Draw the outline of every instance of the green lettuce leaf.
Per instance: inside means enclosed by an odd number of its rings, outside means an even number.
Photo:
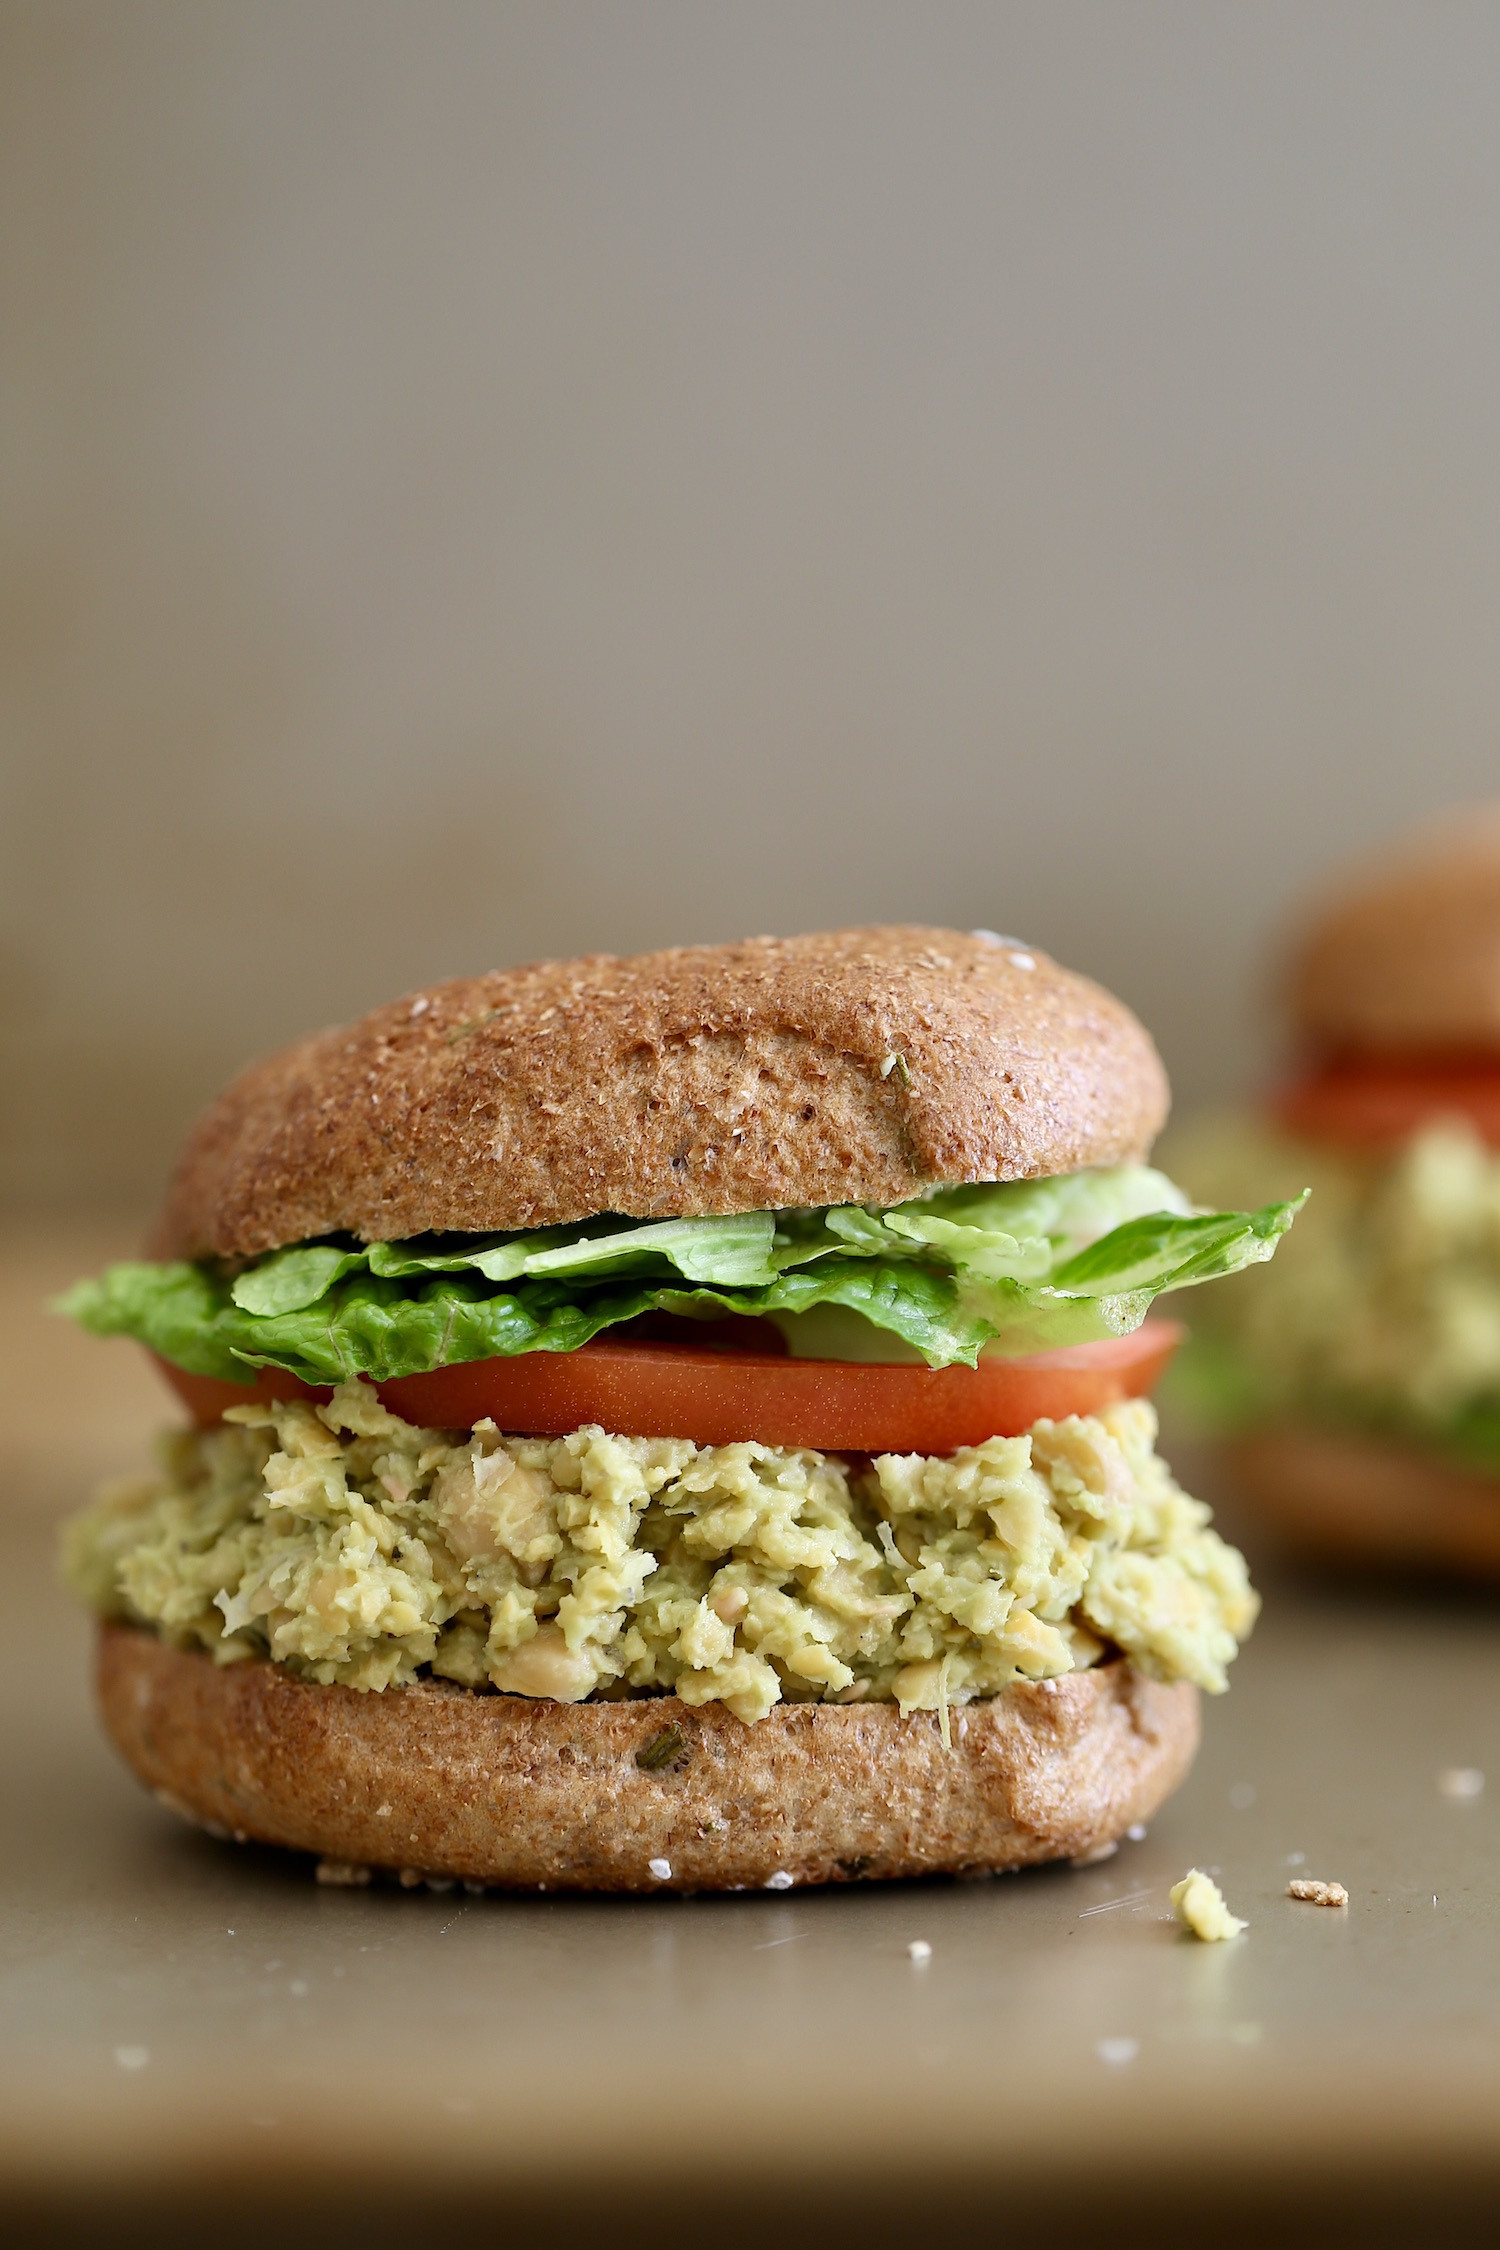
[[[98,1336],[129,1335],[163,1358],[191,1371],[243,1382],[251,1380],[244,1362],[236,1358],[224,1314],[235,1314],[226,1283],[207,1268],[187,1263],[121,1262],[107,1269],[102,1276],[81,1281],[53,1302],[52,1308]]]
[[[484,1357],[576,1349],[600,1331],[657,1310],[708,1320],[731,1314],[777,1317],[794,1340],[799,1316],[825,1307],[892,1336],[933,1365],[975,1361],[984,1347],[1014,1354],[1126,1333],[1141,1323],[1156,1294],[1218,1277],[1270,1256],[1299,1204],[1282,1202],[1254,1213],[1193,1213],[1171,1182],[1141,1166],[1056,1179],[946,1190],[886,1212],[856,1207],[645,1223],[605,1219],[518,1236],[452,1236],[365,1247],[347,1242],[298,1245],[269,1255],[236,1276],[192,1264],[124,1264],[77,1285],[58,1306],[96,1334],[128,1334],[188,1371],[249,1382],[252,1367],[276,1367],[320,1385],[362,1373],[378,1381]]]
[[[280,1251],[239,1276],[229,1287],[233,1304],[252,1314],[266,1316],[294,1312],[319,1301],[342,1275],[367,1263],[365,1254],[331,1245],[313,1244]]]
[[[535,1351],[573,1351],[603,1329],[654,1310],[711,1320],[729,1314],[800,1313],[815,1303],[837,1304],[898,1335],[935,1364],[974,1359],[990,1333],[984,1318],[963,1308],[955,1277],[936,1270],[845,1261],[821,1263],[816,1273],[789,1273],[762,1287],[717,1288],[641,1284],[577,1291],[558,1281],[524,1282],[502,1291],[468,1275],[439,1275],[415,1285],[367,1274],[340,1281],[315,1304],[259,1316],[236,1304],[228,1284],[192,1265],[122,1265],[74,1286],[56,1307],[98,1335],[129,1335],[191,1372],[249,1383],[254,1366],[278,1367],[312,1383],[333,1383],[360,1372],[378,1381],[458,1362]]]
[[[1051,1287],[1070,1295],[1103,1295],[1144,1290],[1152,1293],[1202,1284],[1269,1259],[1303,1203],[1306,1194],[1292,1201],[1268,1206],[1252,1213],[1155,1214],[1130,1221],[1075,1254],[1052,1271]]]
[[[359,1266],[384,1279],[473,1270],[494,1283],[539,1276],[607,1278],[673,1272],[686,1279],[733,1286],[752,1285],[774,1279],[775,1214],[762,1212],[650,1223],[601,1219],[514,1236],[435,1237],[425,1241],[378,1243],[357,1250],[329,1245],[297,1246],[270,1254],[234,1282],[231,1293],[240,1307],[257,1312],[295,1311],[318,1301],[345,1273]]]

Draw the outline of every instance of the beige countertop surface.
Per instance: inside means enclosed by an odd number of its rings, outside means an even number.
[[[822,2232],[817,2212],[862,2209],[869,2239],[913,2204],[1097,2213],[1110,2197],[1116,2236],[1189,2183],[1225,2220],[1287,2182],[1306,2211],[1358,2180],[1383,2208],[1500,2187],[1500,1610],[1480,1598],[1340,1589],[1262,1574],[1268,1610],[1224,1700],[1210,1704],[1199,1766],[1147,1835],[1102,1864],[997,1879],[753,1897],[597,1901],[316,1886],[306,1860],[211,1842],[148,1799],[112,1758],[89,1710],[89,1628],[54,1585],[55,1525],[98,1476],[135,1465],[166,1402],[132,1348],[91,1344],[36,1311],[48,1290],[128,1243],[128,1229],[14,1231],[0,1246],[5,1631],[0,1637],[0,2185],[33,2215],[104,2197],[116,2212],[212,2201],[220,2217],[268,2195],[351,2211],[368,2195],[537,2214],[622,2213],[696,2212],[716,2235]],[[1197,1945],[1174,1930],[1166,1891],[1191,1863],[1213,1870],[1250,1930],[1232,1945]],[[1344,1912],[1289,1901],[1291,1876],[1337,1878],[1351,1894]],[[1487,1777],[1477,1795],[1446,1793],[1454,1768]]]

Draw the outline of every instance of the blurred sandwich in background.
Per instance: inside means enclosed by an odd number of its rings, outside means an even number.
[[[1500,803],[1448,814],[1347,875],[1311,910],[1285,956],[1277,994],[1293,1037],[1293,1065],[1257,1114],[1200,1124],[1180,1134],[1171,1159],[1186,1188],[1201,1199],[1262,1200],[1311,1188],[1309,1202],[1279,1259],[1201,1308],[1184,1374],[1187,1399],[1224,1437],[1242,1498],[1288,1542],[1326,1559],[1500,1577]]]

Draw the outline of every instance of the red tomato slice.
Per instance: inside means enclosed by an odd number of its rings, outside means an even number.
[[[596,1341],[570,1354],[538,1353],[459,1364],[377,1385],[383,1404],[416,1424],[465,1429],[486,1416],[512,1434],[562,1435],[588,1423],[628,1436],[670,1436],[713,1445],[745,1440],[824,1451],[945,1453],[999,1435],[1022,1435],[1038,1419],[1090,1413],[1152,1389],[1184,1333],[1177,1323],[1151,1319],[1131,1335],[1022,1357],[983,1362],[977,1369],[843,1363],[661,1344]],[[254,1390],[187,1372],[161,1361],[162,1371],[201,1425],[211,1425],[227,1408],[260,1397],[328,1397],[283,1374],[264,1372]]]
[[[1500,1057],[1416,1056],[1379,1059],[1342,1058],[1273,1096],[1270,1109],[1281,1125],[1298,1136],[1353,1148],[1389,1146],[1443,1116],[1464,1117],[1491,1145],[1500,1146]]]

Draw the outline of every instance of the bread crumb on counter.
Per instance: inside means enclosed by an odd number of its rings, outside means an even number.
[[[1287,1894],[1290,1898],[1327,1907],[1346,1907],[1350,1901],[1347,1889],[1340,1883],[1298,1877],[1287,1884]]]
[[[369,1866],[328,1858],[318,1860],[314,1877],[319,1884],[334,1887],[361,1887],[371,1884],[373,1872]]]
[[[1170,1901],[1176,1919],[1186,1932],[1204,1942],[1225,1941],[1236,1937],[1249,1925],[1229,1911],[1222,1894],[1213,1878],[1200,1869],[1192,1868],[1170,1891]]]

